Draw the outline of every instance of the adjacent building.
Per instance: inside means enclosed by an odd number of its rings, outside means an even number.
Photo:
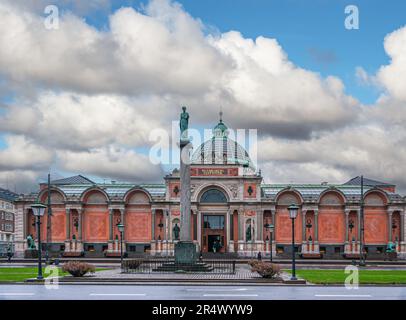
[[[0,188],[0,256],[4,256],[7,254],[7,250],[11,245],[12,251],[14,248],[14,237],[15,223],[14,225],[15,217],[15,209],[14,202],[18,195],[6,189]]]
[[[203,252],[219,251],[229,255],[248,257],[256,256],[259,251],[267,257],[272,249],[273,254],[281,257],[291,255],[292,229],[287,207],[293,203],[301,208],[295,222],[295,249],[302,258],[355,258],[359,254],[361,229],[361,214],[360,210],[361,190],[359,176],[343,184],[264,184],[261,172],[256,170],[246,150],[239,144],[228,137],[228,129],[221,119],[213,131],[213,137],[196,148],[192,156],[191,173],[191,232],[198,249]],[[129,256],[143,254],[166,256],[173,254],[174,246],[179,237],[180,215],[180,182],[179,171],[175,169],[172,173],[166,176],[161,184],[96,183],[81,175],[51,182],[51,200],[52,206],[50,248],[56,254],[67,256],[118,256],[120,251],[118,223],[125,224],[124,249]],[[394,242],[399,257],[406,258],[405,228],[405,198],[396,193],[396,186],[372,180],[365,179],[364,194],[364,241],[368,257],[383,257],[387,245]],[[48,189],[46,184],[41,184],[39,192],[19,197],[16,202],[16,251],[23,257],[26,247],[26,237],[31,234],[36,239],[36,233],[31,205],[38,199],[47,204]],[[47,214],[41,228],[42,239],[46,239]],[[273,233],[266,227],[269,223],[274,226]]]

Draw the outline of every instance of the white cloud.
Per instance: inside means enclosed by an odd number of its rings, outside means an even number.
[[[406,26],[391,33],[385,37],[384,45],[386,53],[391,57],[390,65],[382,66],[377,74],[378,81],[386,88],[390,96],[394,98],[406,102],[406,30]]]
[[[386,89],[386,95],[371,106],[363,106],[353,97],[346,95],[343,81],[333,76],[324,78],[317,73],[294,65],[276,39],[261,37],[254,39],[245,38],[237,31],[205,35],[206,27],[201,21],[192,17],[178,4],[165,0],[152,0],[142,13],[131,8],[122,8],[111,14],[108,28],[101,30],[96,29],[74,14],[63,14],[59,30],[45,30],[41,16],[19,2],[18,6],[10,1],[0,3],[0,74],[19,97],[0,118],[1,131],[19,135],[2,153],[17,161],[1,164],[0,177],[20,169],[28,177],[38,176],[56,158],[55,164],[59,169],[127,180],[154,180],[162,178],[162,170],[150,164],[147,157],[132,151],[133,147],[148,147],[150,130],[157,127],[169,128],[172,120],[177,119],[180,105],[188,104],[192,127],[215,122],[217,113],[222,105],[226,124],[235,128],[256,128],[261,136],[259,156],[264,174],[273,182],[298,181],[318,182],[322,181],[341,182],[360,173],[376,178],[398,182],[406,189],[401,177],[405,175],[405,131],[406,28],[397,30],[385,38],[385,49],[391,58],[390,64],[382,67],[374,77],[370,77],[361,66],[356,71],[360,80]],[[34,148],[41,148],[46,157],[39,159],[33,153]]]
[[[163,173],[159,166],[152,165],[147,156],[137,153],[132,150],[123,149],[112,146],[103,148],[93,149],[88,152],[82,152],[62,151],[58,153],[59,162],[61,167],[66,170],[73,172],[79,172],[128,181],[147,182],[154,182],[162,179]]]
[[[36,170],[48,168],[52,162],[54,156],[53,152],[46,148],[37,145],[23,136],[12,135],[5,138],[8,147],[6,149],[0,150],[0,170],[8,171],[9,170]]]
[[[0,119],[0,125],[6,130],[26,135],[36,139],[38,143],[60,149],[64,148],[78,150],[99,147],[112,143],[134,147],[148,144],[148,136],[151,129],[160,126],[160,118],[156,116],[154,107],[166,109],[161,100],[150,97],[141,97],[134,99],[112,95],[80,95],[68,92],[59,93],[48,92],[41,94],[37,101],[30,105],[26,102],[22,105],[10,108],[10,112]]]

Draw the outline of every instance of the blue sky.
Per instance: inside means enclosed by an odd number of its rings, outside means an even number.
[[[390,61],[383,48],[383,38],[389,33],[405,25],[406,2],[399,0],[386,1],[374,0],[353,0],[349,1],[339,0],[332,1],[326,0],[305,1],[301,0],[256,0],[252,1],[240,0],[207,0],[203,1],[179,0],[185,10],[208,26],[221,32],[236,30],[242,33],[244,37],[254,38],[261,36],[276,38],[292,62],[301,67],[318,72],[323,76],[334,75],[340,77],[346,86],[346,93],[355,97],[365,104],[373,104],[379,95],[379,91],[375,88],[360,84],[355,75],[356,67],[360,66],[370,74],[375,73],[381,65],[386,64]],[[360,26],[359,30],[348,30],[343,27],[346,16],[344,9],[349,4],[358,6],[359,12],[359,18]],[[101,11],[87,15],[86,21],[98,28],[107,28],[108,15]],[[125,0],[113,2],[111,10],[114,11],[123,6],[131,6],[139,10],[147,1]]]

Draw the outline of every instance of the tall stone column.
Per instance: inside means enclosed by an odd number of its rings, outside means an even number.
[[[83,235],[83,229],[82,231],[83,225],[83,209],[79,209],[78,212],[78,240],[81,241],[82,241]]]
[[[226,232],[226,240],[225,242],[227,246],[227,252],[231,251],[230,250],[229,246],[230,242],[230,210],[228,210],[226,214],[226,220],[225,224]]]
[[[154,241],[155,241],[155,225],[156,213],[156,209],[152,209],[151,212],[151,240]]]
[[[76,250],[81,251],[83,251],[83,228],[83,213],[84,209],[78,209],[78,249]]]
[[[272,233],[271,234],[273,242],[274,246],[275,245],[276,233],[276,227],[277,229],[276,222],[276,209],[271,211],[272,217],[272,224],[274,225],[274,229]]]
[[[405,258],[406,256],[406,251],[405,234],[405,227],[406,229],[405,222],[405,212],[403,211],[401,212],[400,213],[400,244],[401,258]]]
[[[109,209],[109,241],[113,241],[113,223],[114,225],[113,218],[114,211],[113,209]]]
[[[199,246],[200,250],[202,250],[202,236],[201,232],[202,230],[201,219],[202,221],[201,211],[197,210],[197,239]]]
[[[350,253],[349,236],[349,215],[351,210],[347,209],[345,209],[345,236],[344,249],[344,253]]]
[[[304,254],[308,252],[307,246],[306,233],[306,210],[302,210],[302,248],[301,252],[304,253]]]
[[[392,242],[392,219],[393,211],[388,211],[388,242]]]
[[[302,240],[303,244],[307,242],[306,241],[306,212],[308,211],[304,210],[302,212]]]
[[[71,224],[70,213],[71,209],[69,208],[67,209],[66,210],[66,241],[70,241],[71,237]]]
[[[318,218],[319,214],[318,210],[314,210],[314,222],[315,228],[314,237],[313,242],[314,240],[314,249],[313,249],[315,253],[319,253],[319,236],[318,238],[319,230],[319,223]]]
[[[181,216],[180,237],[180,241],[184,241],[187,242],[192,241],[191,236],[191,202],[190,179],[190,169],[189,154],[191,146],[190,143],[182,142],[181,140],[181,150],[180,173],[180,202]],[[189,159],[182,159],[182,154],[185,158],[187,157]]]
[[[358,219],[357,228],[357,242],[359,243],[361,240],[361,214],[360,210],[357,210],[357,221]]]
[[[263,211],[261,210],[257,210],[256,215],[257,213],[257,221],[256,226],[257,238],[256,236],[257,241],[261,241],[262,243],[263,237]]]

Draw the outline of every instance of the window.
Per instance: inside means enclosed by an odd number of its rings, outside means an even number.
[[[334,252],[339,254],[341,251],[341,247],[335,247],[334,250]]]
[[[224,216],[222,215],[204,215],[204,228],[211,229],[224,229]]]
[[[227,201],[227,199],[223,192],[219,191],[221,190],[214,189],[210,189],[203,193],[203,194],[201,197],[200,202],[203,203],[226,203]]]
[[[14,231],[13,230],[13,225],[8,223],[5,224],[5,229],[3,230],[10,232]]]

